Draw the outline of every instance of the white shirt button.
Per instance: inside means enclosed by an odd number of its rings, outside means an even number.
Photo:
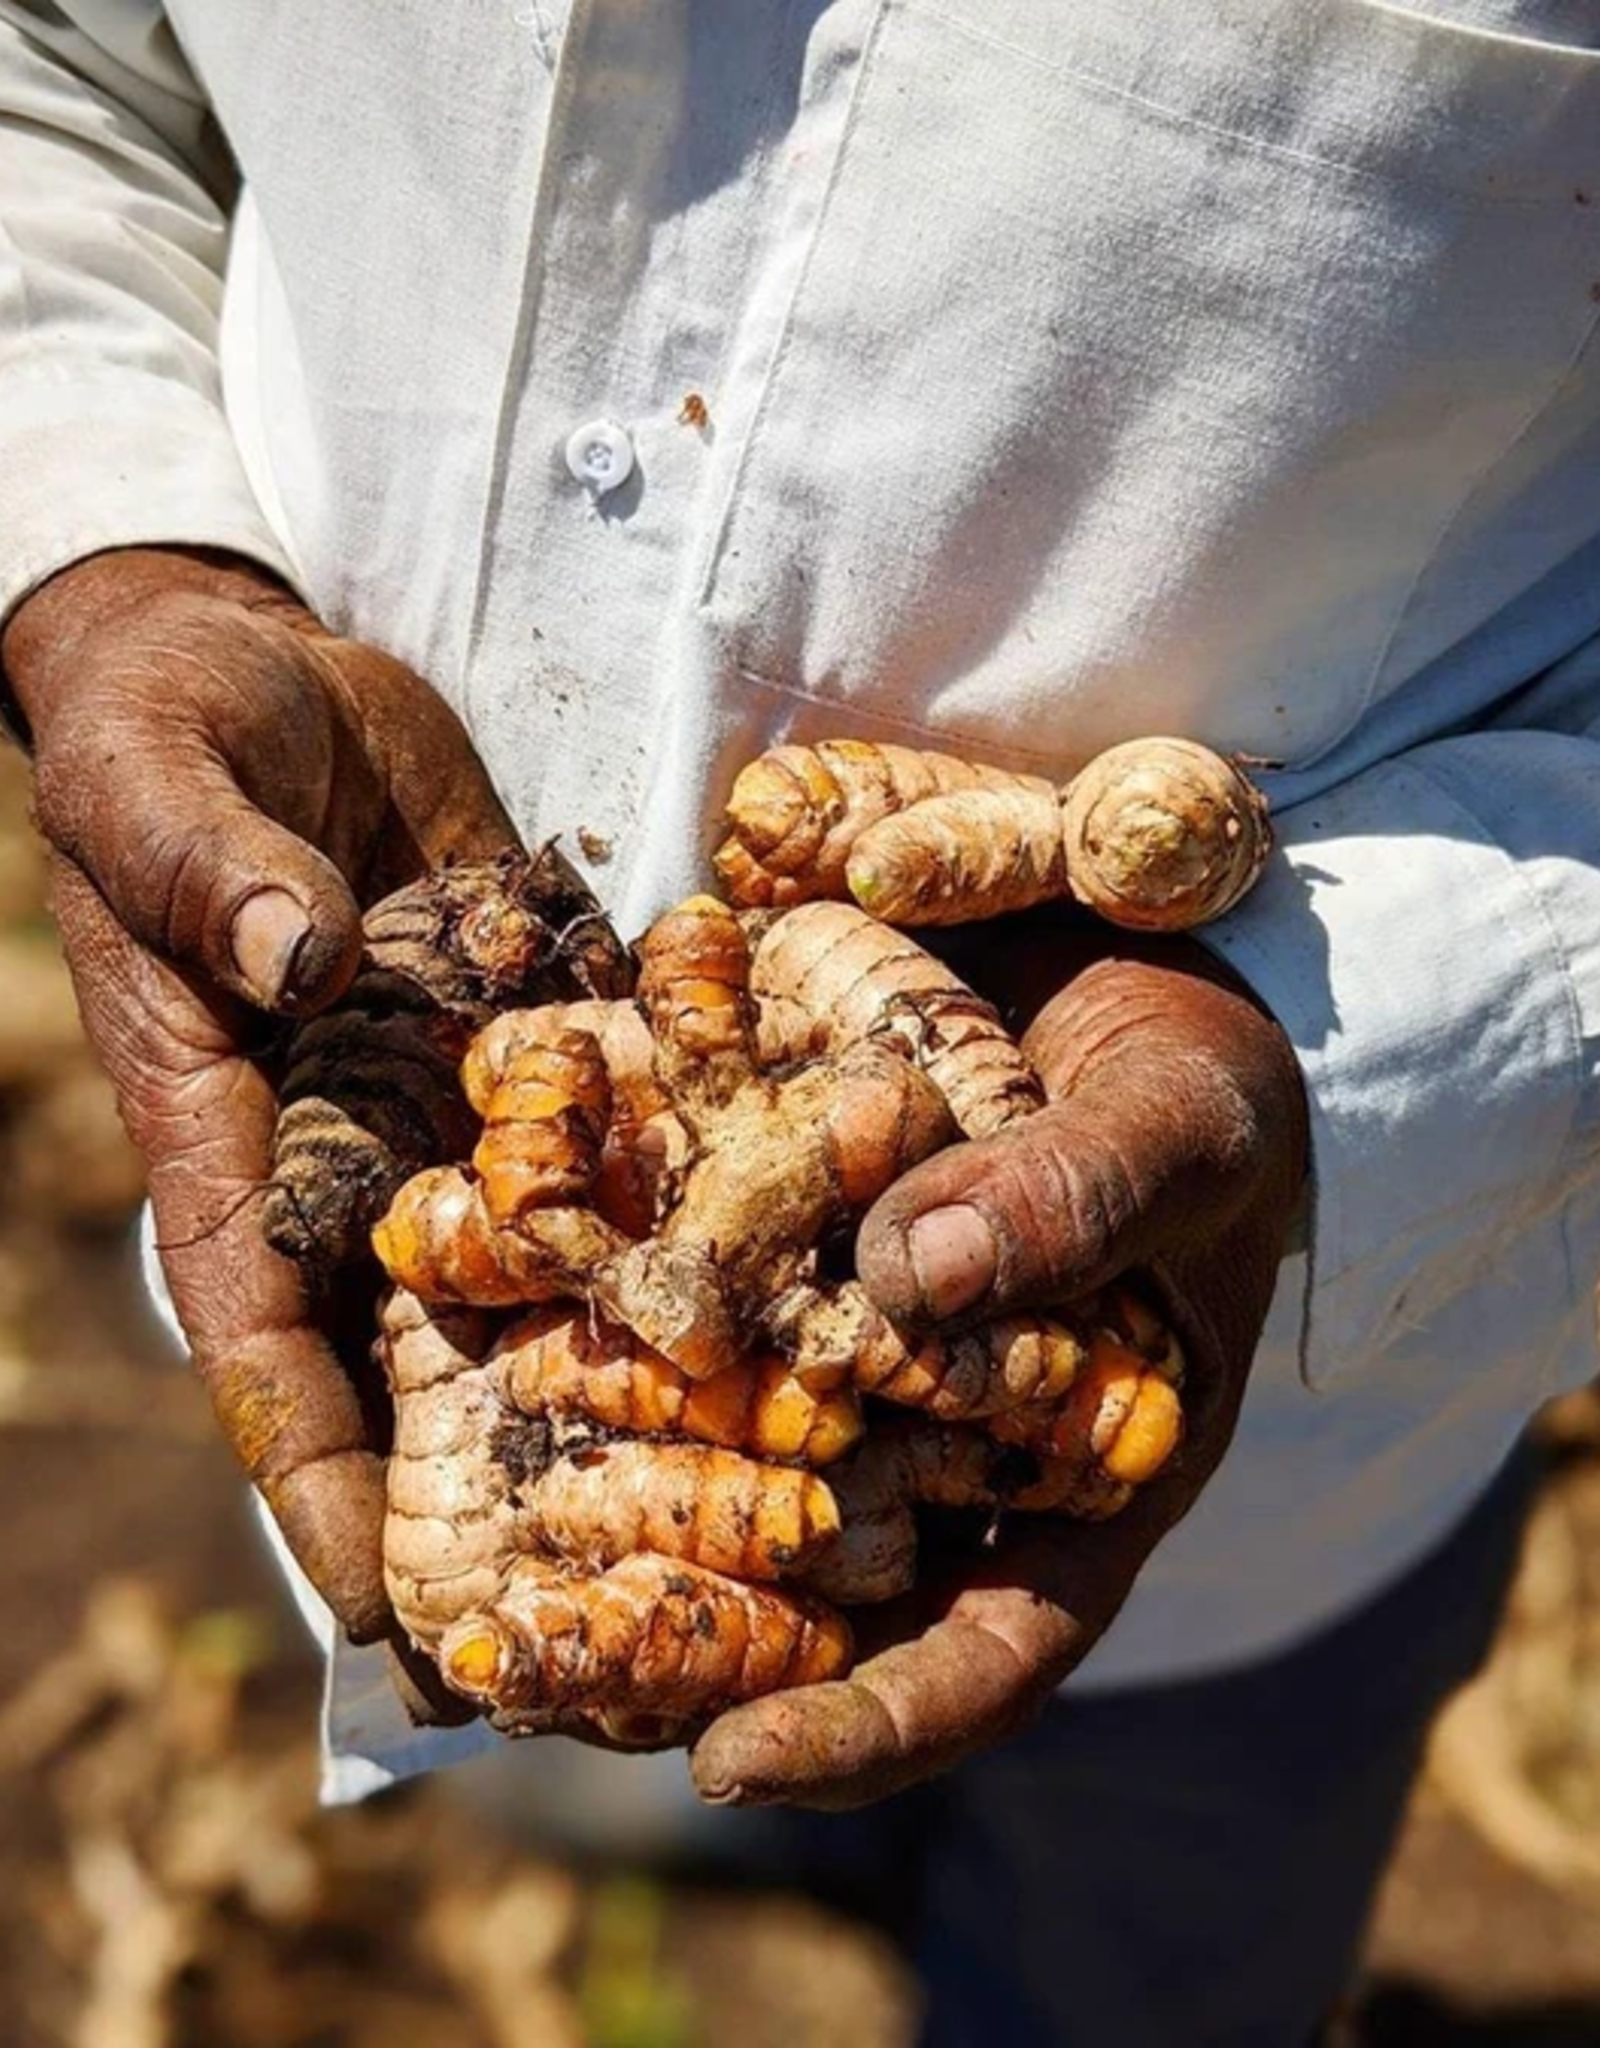
[[[598,497],[618,488],[632,473],[635,463],[633,441],[625,430],[613,422],[601,419],[587,423],[572,434],[566,445],[565,458],[572,476]]]

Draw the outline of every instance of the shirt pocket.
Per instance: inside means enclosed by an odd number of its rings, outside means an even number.
[[[1058,0],[885,0],[864,57],[854,104],[698,588],[726,672],[1002,755],[1061,766],[1137,731],[1170,726],[1298,767],[1326,752],[1391,680],[1385,666],[1413,595],[1461,509],[1574,377],[1600,307],[1600,55],[1484,35],[1364,0]]]

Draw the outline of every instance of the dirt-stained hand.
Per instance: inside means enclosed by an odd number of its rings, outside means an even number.
[[[305,1569],[354,1640],[376,1639],[389,1628],[380,1559],[383,1469],[360,1392],[310,1311],[296,1268],[264,1246],[256,1194],[267,1175],[277,1101],[258,1054],[277,1018],[307,1015],[338,996],[358,961],[360,909],[447,855],[487,857],[511,842],[512,831],[462,728],[426,682],[378,649],[333,636],[270,574],[236,558],[179,550],[133,549],[102,554],[56,576],[18,608],[0,646],[6,678],[33,732],[38,822],[54,850],[55,910],[87,1027],[148,1167],[159,1242],[176,1305],[225,1431]]]
[[[1014,1516],[976,1567],[926,1586],[874,1636],[882,1645],[847,1680],[776,1695],[724,1714],[702,1737],[692,1760],[698,1790],[710,1801],[851,1807],[891,1794],[1012,1732],[1035,1713],[1109,1625],[1153,1547],[1191,1505],[1229,1443],[1307,1165],[1307,1119],[1298,1067],[1283,1032],[1197,943],[1098,935],[1042,915],[1000,927],[963,968],[982,990],[1033,1019],[1024,1042],[1048,1086],[1051,1105],[1003,1135],[943,1152],[908,1173],[869,1213],[858,1240],[859,1272],[881,1306],[908,1326],[1078,1298],[1135,1268],[1159,1290],[1188,1353],[1185,1442],[1172,1464],[1115,1519],[1097,1526]]]

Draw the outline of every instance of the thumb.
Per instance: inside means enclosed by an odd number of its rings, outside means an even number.
[[[1306,1165],[1305,1107],[1295,1059],[1284,1035],[1251,997],[1212,970],[1110,958],[1075,977],[1037,1017],[1025,1042],[1055,1101],[996,1136],[933,1156],[896,1183],[867,1215],[856,1248],[861,1279],[885,1313],[904,1324],[1067,1301],[1091,1292],[1134,1265],[1247,1263],[1253,1304],[1259,1267],[1269,1278]],[[1211,1258],[1226,1235],[1230,1259]]]
[[[86,871],[126,932],[157,953],[264,1009],[291,1012],[317,1009],[339,994],[355,970],[361,943],[360,913],[350,890],[331,860],[257,808],[242,791],[224,757],[194,724],[157,717],[137,704],[121,710],[103,706],[92,744],[60,742],[41,751],[34,795],[40,827],[58,850]],[[313,759],[303,763],[306,783],[315,788],[322,764]]]
[[[912,1327],[959,1315],[992,1315],[1082,1297],[1180,1239],[1199,1240],[1223,1230],[1246,1197],[1248,1182],[1238,1171],[1219,1172],[1195,1122],[1146,1116],[1124,1091],[1099,1090],[1034,1114],[1011,1131],[938,1154],[909,1172],[880,1199],[863,1222],[857,1245],[857,1269],[869,1294],[893,1320]]]

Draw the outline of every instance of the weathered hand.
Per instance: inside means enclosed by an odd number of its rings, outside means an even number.
[[[1002,1136],[942,1152],[905,1176],[869,1213],[858,1241],[859,1272],[881,1306],[908,1324],[1073,1299],[1134,1268],[1153,1280],[1187,1349],[1186,1439],[1174,1462],[1115,1519],[1096,1525],[1011,1517],[978,1566],[927,1586],[883,1623],[879,1647],[847,1680],[777,1695],[726,1713],[703,1735],[692,1760],[697,1787],[708,1800],[848,1807],[888,1795],[1007,1735],[1035,1713],[1111,1622],[1153,1546],[1188,1509],[1227,1448],[1307,1165],[1306,1115],[1298,1070],[1284,1034],[1197,944],[1116,939],[1034,917],[1002,928],[964,968],[990,996],[1008,997],[1032,1023],[1024,1041],[1051,1094],[1051,1106]]]
[[[360,950],[359,910],[446,855],[486,857],[512,841],[511,828],[459,723],[423,680],[377,648],[334,637],[270,575],[239,560],[177,551],[131,550],[103,554],[55,577],[14,614],[0,656],[35,740],[37,820],[54,849],[55,909],[86,1024],[148,1167],[159,1242],[176,1305],[227,1436],[279,1521],[295,1554],[354,1640],[375,1639],[389,1627],[379,1554],[382,1496],[381,1429],[309,1306],[296,1268],[264,1246],[256,1195],[267,1176],[277,1101],[260,1054],[273,1034],[262,1012],[298,1017],[329,1003],[348,982]]]

